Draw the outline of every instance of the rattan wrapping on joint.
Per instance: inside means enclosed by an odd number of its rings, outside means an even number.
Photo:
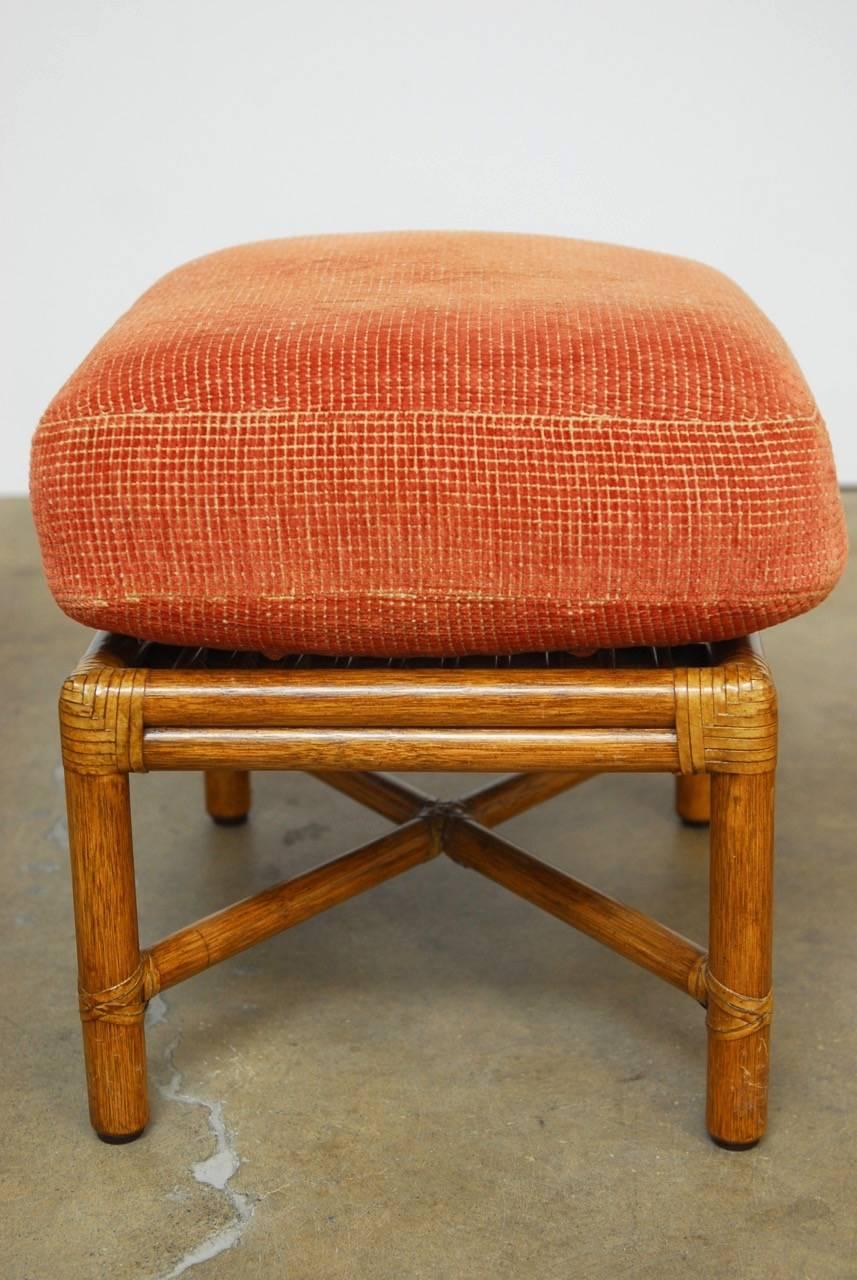
[[[150,955],[144,952],[136,969],[127,979],[99,992],[88,992],[79,986],[79,1007],[82,1021],[104,1021],[124,1025],[140,1021],[144,1016],[146,1005],[159,988],[158,977]]]
[[[771,1022],[773,999],[772,991],[761,997],[743,995],[726,986],[713,976],[710,969],[706,969],[705,976],[707,992],[707,1027],[712,1034],[722,1039],[737,1039],[749,1036],[761,1030]]]

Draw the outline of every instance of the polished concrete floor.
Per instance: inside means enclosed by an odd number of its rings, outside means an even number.
[[[0,1078],[0,1273],[11,1280],[253,1277],[324,1280],[684,1279],[821,1280],[857,1277],[857,875],[856,572],[819,612],[773,631],[767,645],[782,694],[782,757],[778,809],[777,987],[770,1134],[749,1154],[712,1147],[703,1131],[704,1042],[702,1013],[691,1001],[526,904],[442,859],[427,865],[170,991],[148,1008],[153,1121],[143,1140],[126,1147],[102,1146],[88,1129],[75,1002],[75,966],[54,694],[87,638],[55,609],[42,583],[27,506],[13,499],[0,504],[2,736],[0,740],[0,943],[2,1071]],[[252,821],[246,828],[215,828],[203,814],[199,777],[158,775],[133,781],[142,933],[147,940],[386,829],[385,822],[300,774],[258,777]],[[706,833],[676,824],[666,776],[601,778],[505,825],[508,837],[695,937],[705,937]],[[452,795],[467,781],[447,776],[436,788]],[[857,527],[857,493],[847,503]]]

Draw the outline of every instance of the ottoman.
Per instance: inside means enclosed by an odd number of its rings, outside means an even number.
[[[753,1146],[765,1128],[771,995],[771,881],[776,719],[775,688],[754,633],[817,605],[834,585],[845,559],[844,527],[826,431],[807,385],[781,336],[741,290],[717,271],[681,258],[567,239],[499,234],[420,232],[286,239],[234,248],[193,261],[164,277],[115,324],[57,395],[36,430],[32,460],[32,501],[48,582],[62,610],[100,633],[63,687],[60,701],[86,1065],[92,1125],[107,1142],[137,1138],[147,1122],[143,1013],[152,994],[440,853],[494,880],[679,987],[707,1009],[709,1134],[726,1147]],[[161,769],[204,771],[209,814],[227,824],[247,818],[252,769],[306,769],[397,824],[388,835],[141,948],[137,928],[128,782],[130,773]],[[491,828],[601,771],[675,772],[679,815],[710,826],[710,930],[706,948],[512,846]],[[460,770],[518,772],[453,804],[375,771]]]

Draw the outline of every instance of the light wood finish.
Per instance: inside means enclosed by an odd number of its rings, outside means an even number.
[[[614,950],[699,1000],[704,1000],[703,976],[704,950],[692,942],[639,912],[622,904],[558,870],[545,864],[484,828],[465,820],[451,822],[446,834],[445,851],[456,861],[473,869]]]
[[[573,770],[585,765],[612,771],[676,770],[679,764],[675,733],[669,730],[573,729],[564,730],[366,729],[343,730],[281,729],[146,729],[143,740],[143,759],[146,770],[199,770],[224,766],[240,769],[360,770],[387,769],[398,771],[459,770],[545,770],[563,761]]]
[[[117,1142],[141,1133],[148,1120],[145,1047],[142,1021],[144,1006],[137,991],[131,1020],[113,1020],[110,1008],[110,991],[138,973],[141,959],[138,936],[131,826],[127,775],[80,773],[67,769],[65,774],[80,991],[98,999],[88,1001],[82,994],[83,1034],[91,1123],[100,1136]],[[94,1003],[107,1016],[89,1017],[87,1005]],[[118,1009],[119,1019],[126,1010]]]
[[[148,950],[155,988],[161,991],[219,962],[440,854],[440,849],[431,826],[419,818],[358,849],[206,917],[158,942]]]
[[[776,698],[769,672],[754,640],[668,651],[601,652],[583,660],[568,654],[525,655],[510,659],[374,662],[292,656],[272,664],[252,655],[177,650],[101,634],[63,688],[59,713],[66,771],[87,1067],[93,1124],[102,1136],[118,1141],[136,1134],[146,1122],[142,1014],[150,995],[443,852],[627,957],[707,1006],[709,1041],[708,1123],[715,1141],[738,1146],[754,1143],[764,1128],[770,988],[771,796],[776,747]],[[204,770],[208,810],[218,820],[238,820],[248,811],[250,769],[302,769],[401,826],[387,836],[188,926],[140,952],[137,936],[127,774],[150,769]],[[674,931],[498,838],[489,828],[604,771],[677,772],[676,808],[687,821],[704,821],[711,784],[711,954]],[[374,773],[372,769],[414,770],[519,771],[454,801],[439,801],[404,781]]]
[[[689,825],[707,825],[710,820],[710,776],[706,774],[686,774],[677,776],[675,801],[677,814]]]
[[[715,775],[712,780],[709,949],[709,971],[714,979],[732,992],[759,1002],[759,1009],[742,1015],[729,1008],[747,1001],[709,1001],[707,1126],[713,1138],[726,1145],[751,1146],[762,1136],[766,1125],[768,1097],[770,996],[772,977],[773,810],[774,774]]]
[[[245,820],[249,812],[251,800],[250,776],[248,772],[224,769],[214,769],[205,773],[205,792],[206,810],[215,822],[226,825],[240,824]]]

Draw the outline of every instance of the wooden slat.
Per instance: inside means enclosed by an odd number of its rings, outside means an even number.
[[[676,987],[699,999],[703,995],[701,966],[706,954],[699,946],[640,912],[626,906],[535,858],[474,823],[460,819],[448,823],[444,838],[444,851],[455,860],[475,870],[650,971]]]
[[[472,771],[541,770],[562,767],[620,771],[676,771],[679,765],[675,732],[666,730],[573,729],[563,730],[444,730],[182,729],[146,729],[143,739],[143,762],[146,769],[207,769],[212,768],[330,770],[431,770]]]

